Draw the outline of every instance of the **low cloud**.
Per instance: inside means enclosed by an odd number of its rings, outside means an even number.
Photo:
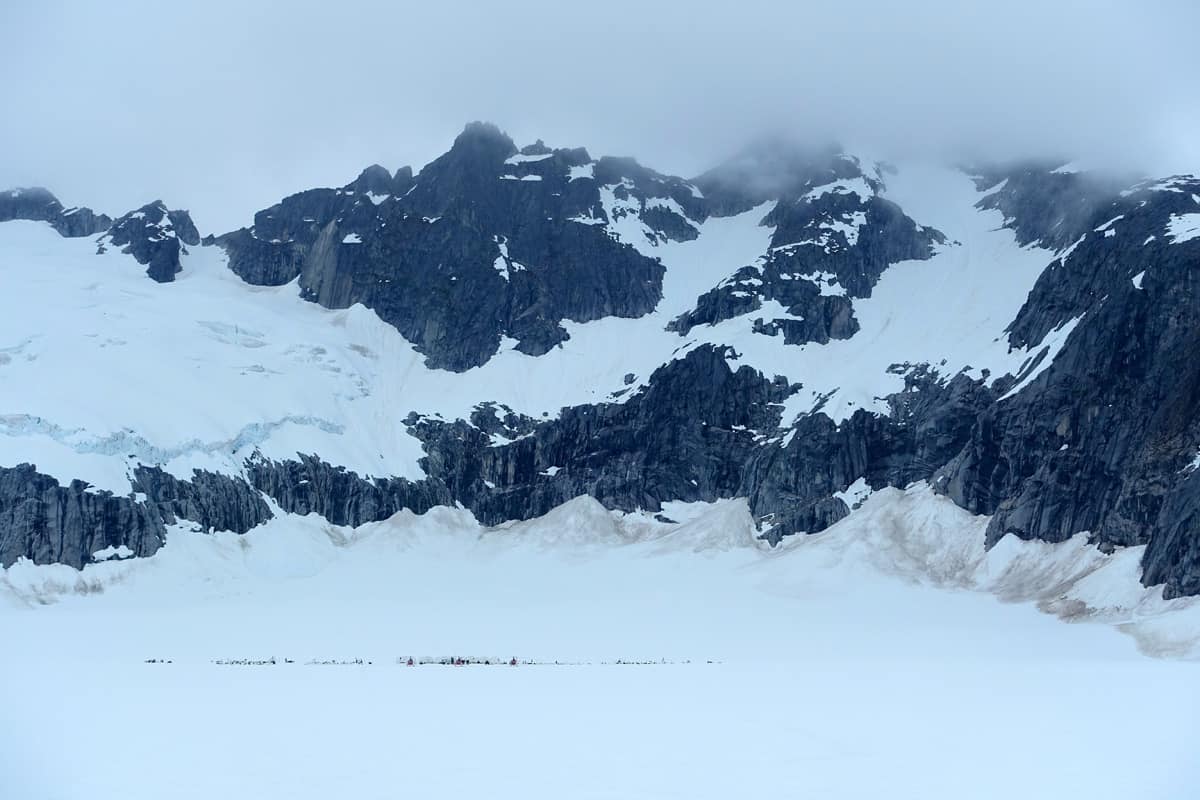
[[[997,5],[950,2],[771,3],[747,0],[717,8],[683,2],[637,3],[620,0],[575,7],[549,2],[405,4],[340,2],[259,4],[216,0],[184,9],[159,2],[6,4],[0,11],[0,63],[4,68],[0,185],[46,184],[68,204],[86,203],[116,214],[160,196],[173,206],[190,207],[205,233],[247,224],[253,211],[303,187],[345,183],[368,163],[419,166],[442,152],[467,120],[493,120],[522,143],[541,137],[553,145],[584,145],[595,153],[633,155],[656,169],[686,175],[698,174],[754,138],[779,133],[813,144],[833,139],[887,158],[1002,158],[1054,156],[1149,173],[1200,171],[1200,52],[1189,39],[1200,26],[1200,7],[1191,2],[1011,2]]]

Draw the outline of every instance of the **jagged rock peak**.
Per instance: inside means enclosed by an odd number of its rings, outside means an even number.
[[[149,236],[161,239],[178,238],[186,245],[198,245],[200,241],[199,233],[188,211],[168,208],[162,200],[155,200],[124,215],[113,222],[112,229],[120,227],[124,229],[140,226],[147,229]]]
[[[413,171],[410,166],[401,167],[393,174],[381,165],[373,164],[363,170],[355,180],[341,188],[341,192],[347,194],[367,194],[373,203],[378,204],[390,197],[399,197],[414,185]]]
[[[157,282],[170,282],[181,269],[180,255],[185,252],[184,245],[198,246],[202,240],[188,212],[184,210],[169,210],[163,201],[156,200],[118,218],[98,241],[98,252],[103,253],[111,246],[118,248],[134,257],[139,263],[147,266],[147,275]]]
[[[371,167],[342,189],[313,189],[292,196],[255,215],[254,225],[216,239],[229,255],[229,267],[250,283],[280,285],[299,277],[303,296],[332,309],[363,303],[417,345],[433,366],[459,371],[483,364],[498,352],[505,337],[516,340],[519,352],[538,356],[568,338],[561,320],[588,321],[608,316],[639,316],[651,312],[661,297],[662,266],[652,253],[664,242],[694,239],[706,214],[700,194],[682,179],[659,174],[629,159],[603,158],[595,162],[583,148],[554,149],[539,141],[520,149],[495,124],[468,124],[450,149],[416,174],[403,169],[390,179],[383,167]],[[429,294],[447,298],[443,304],[427,303]],[[481,297],[472,289],[488,287]]]
[[[0,194],[0,222],[15,220],[43,221],[49,223],[63,237],[80,237],[93,235],[107,229],[112,221],[107,215],[96,213],[91,208],[79,207],[65,208],[53,193],[43,187],[12,188]]]
[[[371,192],[375,194],[387,194],[393,191],[394,178],[388,170],[379,164],[372,164],[363,170],[356,179],[344,188],[364,192]]]
[[[467,124],[459,135],[444,158],[452,156],[470,156],[491,161],[502,161],[517,152],[517,147],[511,138],[493,123],[476,121]]]
[[[534,144],[528,145],[520,149],[520,154],[528,156],[533,155],[548,155],[552,153],[552,149],[545,145],[543,139],[537,139]]]
[[[19,202],[30,207],[56,206],[61,208],[61,203],[53,193],[44,187],[15,187],[4,192],[5,199],[14,202]]]
[[[987,193],[978,203],[978,208],[999,210],[1003,215],[1006,227],[1012,228],[1021,245],[1034,244],[1054,250],[1064,249],[1087,231],[1089,222],[1098,210],[1111,204],[1123,189],[1133,182],[1133,178],[1077,170],[1059,160],[1025,160],[1001,165],[976,165],[966,169],[980,191]]]

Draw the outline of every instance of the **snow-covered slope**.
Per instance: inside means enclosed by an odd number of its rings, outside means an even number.
[[[252,226],[201,242],[188,214],[157,201],[117,219],[95,242],[85,233],[112,220],[95,214],[83,228],[44,190],[6,194],[0,233],[0,378],[0,557],[81,567],[109,553],[151,556],[178,522],[243,534],[266,522],[312,512],[351,528],[442,506],[466,508],[486,526],[540,517],[582,495],[616,511],[670,516],[669,505],[745,498],[755,533],[775,545],[792,534],[820,532],[844,517],[863,493],[925,481],[958,505],[989,520],[983,542],[990,547],[1007,536],[1058,543],[1083,537],[1105,551],[1144,553],[1141,580],[1174,596],[1200,593],[1200,482],[1188,468],[1200,447],[1192,345],[1200,343],[1200,320],[1193,302],[1198,241],[1180,233],[1199,202],[1200,184],[1187,177],[1129,186],[1043,165],[983,169],[976,175],[932,164],[887,164],[834,151],[779,160],[771,182],[749,174],[754,158],[688,181],[652,171],[629,159],[593,158],[583,149],[520,148],[493,126],[472,124],[444,155],[417,173],[372,167],[341,189],[309,189],[257,214]]]
[[[839,422],[858,407],[886,411],[885,396],[904,388],[903,376],[887,369],[893,364],[927,362],[949,377],[968,367],[997,376],[1015,372],[1027,354],[1009,350],[1002,336],[1052,252],[1018,248],[996,212],[973,209],[979,195],[962,172],[918,165],[889,178],[887,194],[954,240],[931,259],[896,264],[856,309],[863,329],[851,339],[796,347],[752,330],[761,309],[678,336],[666,326],[737,264],[753,263],[769,246],[773,228],[760,224],[768,207],[706,220],[693,241],[653,244],[633,236],[634,244],[666,265],[662,299],[652,313],[633,319],[614,317],[587,323],[565,323],[571,337],[541,357],[504,349],[484,365],[461,373],[427,368],[421,355],[393,329],[360,305],[333,312],[300,300],[295,286],[249,287],[224,267],[225,254],[215,246],[192,248],[174,285],[149,286],[134,259],[113,250],[98,259],[87,240],[64,240],[43,224],[19,221],[0,226],[0,258],[10,290],[1,297],[0,322],[7,381],[1,446],[5,464],[27,459],[64,482],[80,477],[118,494],[129,490],[125,467],[131,456],[186,478],[194,467],[237,473],[255,447],[272,459],[311,453],[365,475],[421,478],[419,443],[404,431],[407,412],[466,419],[477,404],[490,401],[537,419],[565,407],[630,398],[626,375],[635,375],[635,390],[660,366],[706,344],[734,347],[733,366],[749,365],[767,375],[785,375],[805,386],[788,400],[782,423],[813,409],[815,398],[826,398],[821,410]]]
[[[782,796],[954,798],[1191,796],[1200,701],[1193,665],[1200,656],[1200,365],[1200,240],[1191,235],[1200,183],[1185,177],[1127,187],[1047,164],[964,171],[915,162],[890,166],[838,152],[738,159],[690,181],[577,149],[518,148],[494,127],[474,125],[424,171],[368,169],[346,187],[305,191],[257,214],[251,226],[201,242],[187,214],[156,202],[118,218],[69,208],[39,189],[0,194],[0,709],[0,773],[14,798],[388,797],[442,793],[535,797],[732,797],[752,786]],[[408,659],[487,658],[488,667],[403,666]]]
[[[65,482],[78,477],[121,495],[130,491],[129,463],[159,464],[185,478],[195,467],[238,472],[241,460],[256,447],[270,455],[293,458],[297,450],[316,453],[364,474],[414,475],[420,445],[405,433],[389,401],[389,388],[379,373],[381,359],[390,371],[409,349],[397,333],[361,306],[334,313],[298,299],[294,287],[250,288],[224,267],[224,256],[216,247],[198,247],[182,258],[185,268],[173,284],[151,285],[133,259],[113,249],[99,258],[91,241],[61,239],[50,228],[35,222],[11,222],[0,228],[0,258],[8,285],[20,289],[3,293],[0,327],[5,344],[3,368],[10,390],[5,393],[0,445],[6,465],[26,460]]]
[[[485,528],[463,509],[437,508],[420,516],[404,510],[389,520],[352,529],[330,525],[314,515],[280,517],[244,535],[200,532],[183,523],[173,530],[166,547],[148,559],[105,559],[81,569],[19,561],[0,578],[6,620],[19,624],[91,608],[100,614],[137,614],[140,606],[161,615],[167,607],[198,617],[178,640],[152,629],[138,646],[202,656],[222,647],[282,649],[328,647],[370,650],[398,636],[435,653],[461,642],[489,654],[517,648],[529,658],[554,660],[613,657],[738,658],[751,651],[730,646],[722,637],[743,635],[738,626],[696,611],[695,630],[675,631],[660,642],[648,634],[655,625],[635,621],[643,593],[706,608],[729,605],[745,616],[783,614],[759,595],[797,595],[821,603],[854,596],[855,614],[877,607],[875,592],[905,594],[904,585],[974,591],[1038,608],[1072,621],[1100,623],[1132,636],[1140,649],[1151,654],[1200,658],[1200,601],[1188,597],[1164,602],[1160,588],[1144,589],[1136,583],[1141,547],[1106,555],[1087,544],[1085,535],[1057,545],[1006,538],[992,549],[984,549],[985,517],[973,516],[919,483],[904,491],[889,488],[866,495],[852,514],[820,534],[794,538],[775,548],[760,540],[744,500],[666,505],[664,523],[651,514],[611,512],[589,497],[579,497],[536,519]],[[567,597],[621,618],[552,635],[530,622],[544,613],[561,626],[579,610],[563,604]],[[248,625],[227,625],[211,604],[237,615],[262,602],[293,619],[289,622],[267,615]],[[606,589],[599,577],[572,589],[574,580],[542,566],[544,562],[571,564],[570,573],[621,573]],[[339,608],[354,609],[360,621],[315,635],[309,626]],[[442,630],[449,607],[464,610],[459,630]],[[473,622],[467,612],[494,595],[497,604]],[[828,648],[848,646],[828,619]],[[518,596],[522,612],[510,617],[502,602]],[[381,619],[400,615],[381,640]],[[21,610],[55,604],[56,609],[29,616]]]
[[[1154,786],[1158,796],[1183,798],[1198,776],[1191,749],[1200,702],[1192,664],[1140,658],[1134,650],[1194,656],[1200,631],[1200,607],[1192,598],[1163,603],[1157,590],[1136,590],[1136,552],[1103,556],[1080,540],[1054,546],[1007,539],[985,554],[982,521],[921,487],[878,492],[828,531],[771,548],[756,539],[744,499],[667,508],[680,525],[610,512],[582,497],[540,519],[483,529],[465,511],[443,508],[347,530],[311,516],[276,519],[244,536],[176,531],[154,557],[89,565],[81,572],[62,565],[17,564],[0,583],[0,622],[7,650],[0,683],[0,762],[17,796],[58,797],[322,797],[334,790],[368,798],[436,790],[530,797],[583,796],[726,797],[740,785],[861,796],[928,798],[1040,796],[1130,797]],[[996,769],[997,752],[1053,719],[1055,746],[1023,748],[1019,769]],[[520,658],[521,666],[403,667],[408,657]],[[1095,763],[1095,740],[1124,736],[1139,731],[1102,770]],[[1032,608],[1031,601],[1079,623],[1068,627]],[[67,768],[42,743],[73,755]],[[972,589],[1020,601],[1005,605]]]

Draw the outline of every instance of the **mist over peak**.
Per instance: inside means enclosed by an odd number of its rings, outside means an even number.
[[[467,120],[489,119],[515,141],[585,146],[594,154],[629,155],[665,174],[699,176],[770,132],[783,132],[813,148],[836,140],[849,150],[891,160],[1000,161],[1036,156],[1075,160],[1153,175],[1196,171],[1200,162],[1200,99],[1193,79],[1200,61],[1190,35],[1200,27],[1200,9],[1190,2],[1041,4],[1026,0],[986,8],[940,0],[918,4],[860,3],[852,15],[839,3],[806,3],[802,8],[751,0],[726,8],[701,8],[675,1],[646,6],[619,0],[591,10],[529,0],[494,8],[455,3],[416,8],[349,0],[332,9],[319,2],[294,2],[285,13],[272,4],[217,0],[194,10],[132,0],[119,17],[91,3],[8,4],[0,13],[0,52],[4,52],[6,117],[20,122],[0,129],[0,185],[42,185],[106,208],[131,208],[149,193],[174,197],[215,230],[230,229],[278,196],[343,179],[371,163],[425,165],[446,150]]]

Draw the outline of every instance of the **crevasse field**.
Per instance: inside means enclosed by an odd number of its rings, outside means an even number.
[[[537,520],[484,530],[464,511],[441,508],[348,531],[311,517],[281,517],[242,537],[177,529],[154,558],[97,563],[81,571],[19,562],[0,578],[0,764],[5,798],[36,800],[175,798],[387,798],[441,796],[552,798],[727,798],[759,793],[798,798],[1192,798],[1200,781],[1199,604],[1138,586],[1138,549],[1104,556],[1078,539],[1056,546],[1004,540],[986,554],[982,546],[985,523],[919,486],[873,493],[852,515],[822,534],[794,538],[772,551],[757,543],[743,501],[671,506],[672,525],[609,511],[582,497]],[[522,658],[520,666],[403,666],[409,656]],[[274,665],[217,664],[275,658]]]

